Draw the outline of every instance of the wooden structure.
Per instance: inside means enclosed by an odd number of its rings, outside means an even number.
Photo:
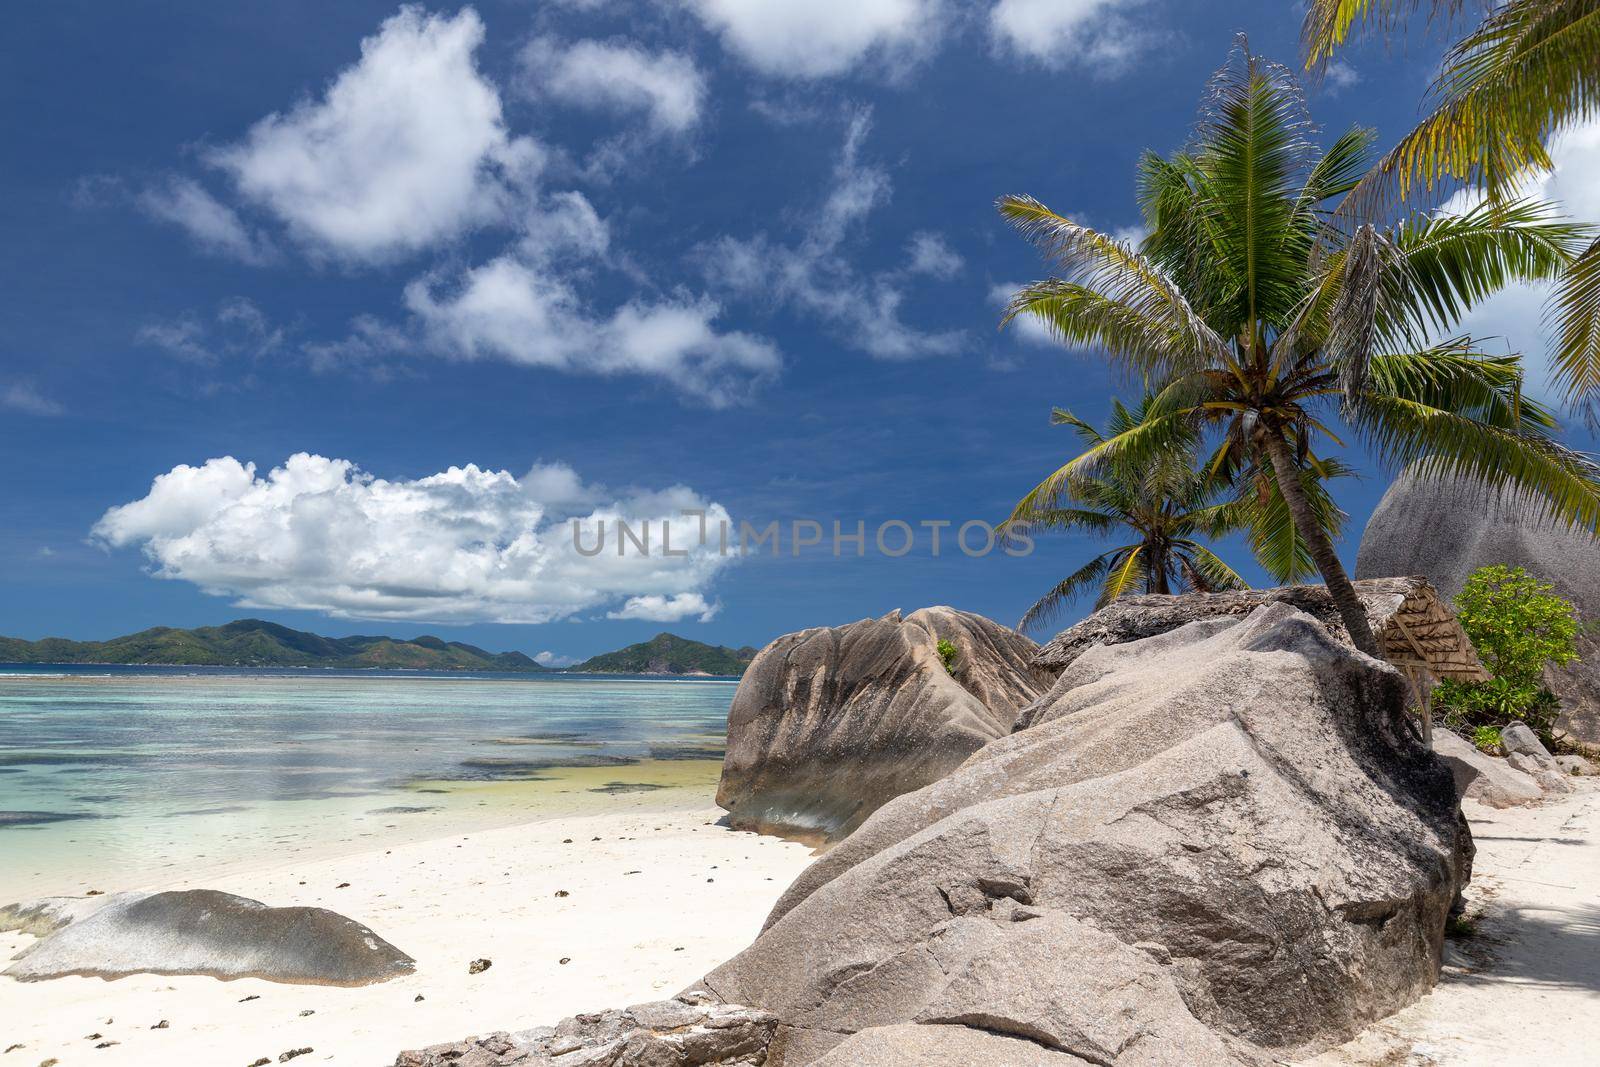
[[[1414,695],[1425,743],[1432,745],[1431,691],[1436,680],[1483,681],[1490,677],[1448,603],[1442,599],[1425,577],[1365,579],[1354,583],[1384,657],[1407,677]],[[1046,643],[1032,661],[1035,668],[1059,672],[1090,647],[1126,642],[1160,634],[1200,619],[1247,614],[1268,603],[1286,603],[1319,619],[1340,642],[1350,641],[1324,585],[1301,585],[1267,589],[1176,595],[1139,595],[1122,597]]]

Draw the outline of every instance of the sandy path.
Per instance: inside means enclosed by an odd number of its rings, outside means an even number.
[[[1540,1067],[1600,1063],[1600,790],[1588,779],[1574,796],[1533,808],[1496,810],[1468,801],[1465,806],[1478,848],[1468,914],[1476,918],[1477,935],[1447,942],[1446,967],[1433,994],[1371,1028],[1358,1039],[1309,1062],[1308,1067],[1345,1067],[1351,1065],[1440,1065],[1444,1067]]]
[[[631,812],[567,818],[392,846],[336,859],[296,860],[206,878],[202,884],[275,904],[327,906],[361,921],[417,959],[416,974],[379,985],[348,989],[191,977],[134,976],[114,981],[74,977],[27,984],[0,977],[0,1049],[18,1042],[23,1048],[0,1054],[0,1067],[34,1067],[54,1056],[60,1067],[182,1064],[186,1067],[242,1067],[297,1047],[315,1049],[294,1063],[386,1066],[399,1050],[494,1030],[538,1025],[578,1012],[668,996],[749,943],[775,899],[809,861],[809,851],[800,845],[714,826],[722,811],[710,808],[685,812]],[[2,934],[0,960],[32,941],[20,934]],[[469,976],[467,963],[482,956],[494,962],[489,971]]]

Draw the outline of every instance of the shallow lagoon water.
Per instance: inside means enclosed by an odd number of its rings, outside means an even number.
[[[237,868],[294,855],[320,855],[546,817],[630,807],[678,808],[705,804],[717,779],[733,681],[401,672],[49,667],[0,667],[0,904],[38,894],[157,884],[194,869]]]

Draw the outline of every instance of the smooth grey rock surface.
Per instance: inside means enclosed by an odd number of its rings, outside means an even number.
[[[1279,603],[1245,617],[1201,621],[1149,639],[1088,650],[1020,718],[1028,727],[987,745],[950,775],[887,803],[796,880],[749,949],[707,975],[698,988],[720,999],[772,1011],[781,1021],[773,1046],[784,1066],[918,1061],[925,1047],[1010,1037],[1049,1055],[1019,1062],[1131,1065],[1260,1063],[1326,1047],[1426,993],[1437,978],[1446,915],[1470,874],[1472,847],[1450,771],[1402,725],[1404,682],[1394,669],[1347,649],[1312,617]],[[931,1064],[1005,1060],[932,1054]]]
[[[1570,793],[1573,789],[1566,776],[1552,756],[1537,757],[1523,752],[1511,752],[1506,758],[1507,765],[1532,777],[1541,790],[1546,796]]]
[[[557,1024],[516,1033],[500,1033],[398,1054],[394,1067],[500,1067],[557,1064],[568,1067],[761,1067],[768,1062],[768,1053],[777,1025],[777,1017],[762,1011],[711,1002],[703,998],[682,997],[571,1017]]]
[[[1520,721],[1507,724],[1500,729],[1501,746],[1508,754],[1520,753],[1546,760],[1551,759],[1551,754],[1530,727]]]
[[[899,1024],[870,1029],[854,1035],[836,1045],[820,1059],[814,1061],[818,1067],[1081,1067],[1092,1062],[1072,1055],[1053,1051],[1027,1040],[991,1033],[965,1026]]]
[[[1446,598],[1458,595],[1469,573],[1481,566],[1500,563],[1521,567],[1572,601],[1585,621],[1600,621],[1600,543],[1592,534],[1550,522],[1523,498],[1502,497],[1476,484],[1416,477],[1408,472],[1400,476],[1378,504],[1361,539],[1356,568],[1357,578],[1424,574]],[[1582,742],[1600,744],[1600,628],[1591,627],[1579,635],[1579,662],[1547,672],[1546,681],[1561,699],[1564,713],[1557,726]]]
[[[764,648],[746,670],[730,707],[726,755],[717,797],[735,827],[826,842],[844,837],[884,802],[942,777],[987,742],[1009,733],[1019,709],[1045,691],[1055,675],[1029,666],[1038,646],[1027,637],[980,616],[947,607],[929,607],[904,617],[898,612],[840,627],[812,629],[781,637]],[[949,640],[958,650],[954,673],[947,671],[936,650],[939,640]]]
[[[1558,767],[1567,774],[1574,776],[1594,776],[1597,772],[1596,764],[1581,756],[1573,754],[1562,754],[1554,757]]]
[[[21,931],[37,938],[42,938],[65,926],[87,917],[111,904],[138,899],[148,895],[144,893],[117,893],[115,894],[75,897],[57,896],[10,904],[0,908],[0,932]]]
[[[291,983],[364,986],[413,971],[415,961],[362,924],[325,908],[273,907],[242,897],[209,889],[155,893],[112,903],[47,936],[21,954],[4,974],[25,981],[75,975],[115,978],[137,973],[176,975],[200,974],[226,979],[251,977]]]
[[[1495,808],[1505,808],[1538,803],[1543,799],[1544,791],[1533,777],[1511,766],[1507,760],[1488,755],[1448,729],[1435,730],[1433,740],[1435,753],[1452,766],[1469,768],[1473,773],[1463,792],[1463,796]]]

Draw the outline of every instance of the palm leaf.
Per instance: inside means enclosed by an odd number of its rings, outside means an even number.
[[[1586,410],[1592,423],[1600,423],[1600,240],[1596,240],[1573,263],[1558,287],[1551,308],[1559,322],[1559,336],[1553,358],[1555,381],[1577,407]]]
[[[1107,552],[1096,557],[1054,586],[1024,613],[1016,626],[1019,631],[1028,632],[1053,622],[1068,605],[1092,585],[1103,581],[1113,565],[1115,553]]]

